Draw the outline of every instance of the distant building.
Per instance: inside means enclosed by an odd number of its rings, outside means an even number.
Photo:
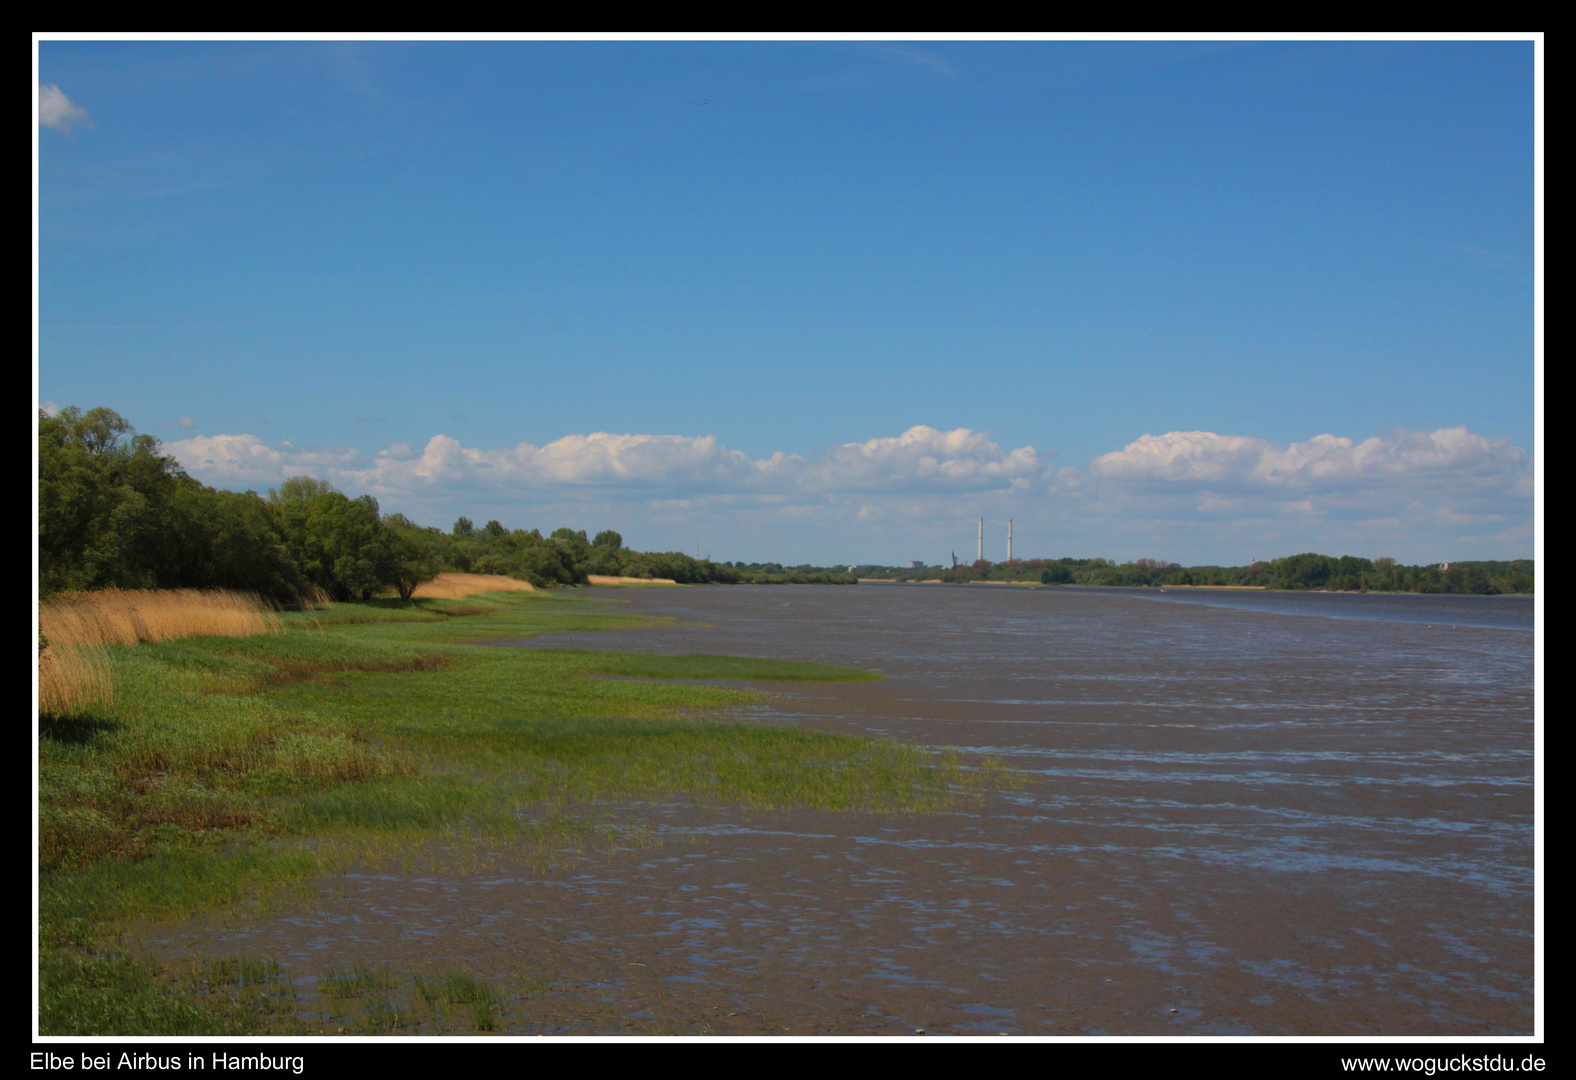
[[[908,563],[908,568],[913,569],[919,569],[924,568],[925,564],[922,560],[910,560]]]

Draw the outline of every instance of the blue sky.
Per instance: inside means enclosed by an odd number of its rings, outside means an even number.
[[[618,529],[634,547],[796,563],[943,561],[952,550],[971,558],[979,516],[1000,559],[1009,516],[1019,557],[1075,555],[1233,563],[1309,550],[1422,560],[1532,556],[1537,377],[1533,41],[780,41],[48,41],[37,43],[38,404],[113,407],[211,485],[260,490],[306,472],[428,524],[497,518],[510,527]]]

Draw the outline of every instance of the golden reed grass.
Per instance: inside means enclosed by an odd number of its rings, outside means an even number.
[[[40,606],[40,628],[50,642],[74,645],[132,645],[142,641],[163,641],[199,636],[243,637],[282,632],[280,621],[264,601],[250,594],[216,590],[106,590],[65,595]]]
[[[592,574],[587,577],[588,584],[594,586],[643,585],[671,585],[676,584],[675,579],[659,578],[642,578],[626,576],[598,575]]]
[[[39,712],[46,715],[74,715],[97,706],[107,706],[113,701],[113,684],[107,658],[103,649],[97,646],[57,644],[52,641],[49,646],[40,651],[38,661],[39,689]]]
[[[39,712],[63,715],[111,702],[114,690],[105,645],[133,645],[143,641],[163,641],[204,635],[238,637],[282,632],[282,625],[264,601],[253,595],[226,591],[109,589],[97,592],[69,594],[39,605],[39,630],[48,644],[39,653]]]
[[[501,575],[446,573],[439,573],[433,580],[421,584],[413,591],[413,596],[431,599],[457,599],[486,592],[509,591],[534,591],[534,586],[527,582]]]

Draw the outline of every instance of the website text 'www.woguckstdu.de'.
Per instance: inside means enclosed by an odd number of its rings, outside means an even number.
[[[1469,1055],[1464,1054],[1451,1057],[1363,1057],[1342,1059],[1343,1070],[1350,1072],[1387,1072],[1420,1073],[1429,1077],[1439,1073],[1480,1072],[1542,1072],[1546,1063],[1541,1057],[1529,1056],[1519,1059],[1501,1054]]]

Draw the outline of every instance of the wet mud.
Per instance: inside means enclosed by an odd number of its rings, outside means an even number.
[[[1507,1035],[1533,1032],[1533,693],[1531,632],[1441,623],[1312,617],[1065,591],[862,586],[667,590],[605,594],[690,625],[655,630],[546,635],[517,645],[769,656],[855,665],[887,674],[881,683],[775,685],[769,702],[738,710],[740,720],[865,734],[996,757],[1016,780],[980,803],[922,816],[701,809],[677,803],[610,808],[641,840],[563,854],[545,871],[500,861],[474,873],[364,871],[337,879],[319,902],[248,923],[147,928],[143,947],[167,960],[242,953],[276,957],[307,992],[321,971],[359,961],[409,971],[465,970],[486,978],[538,973],[551,988],[517,1004],[503,1021],[508,1034],[926,1034],[1125,1035]]]

